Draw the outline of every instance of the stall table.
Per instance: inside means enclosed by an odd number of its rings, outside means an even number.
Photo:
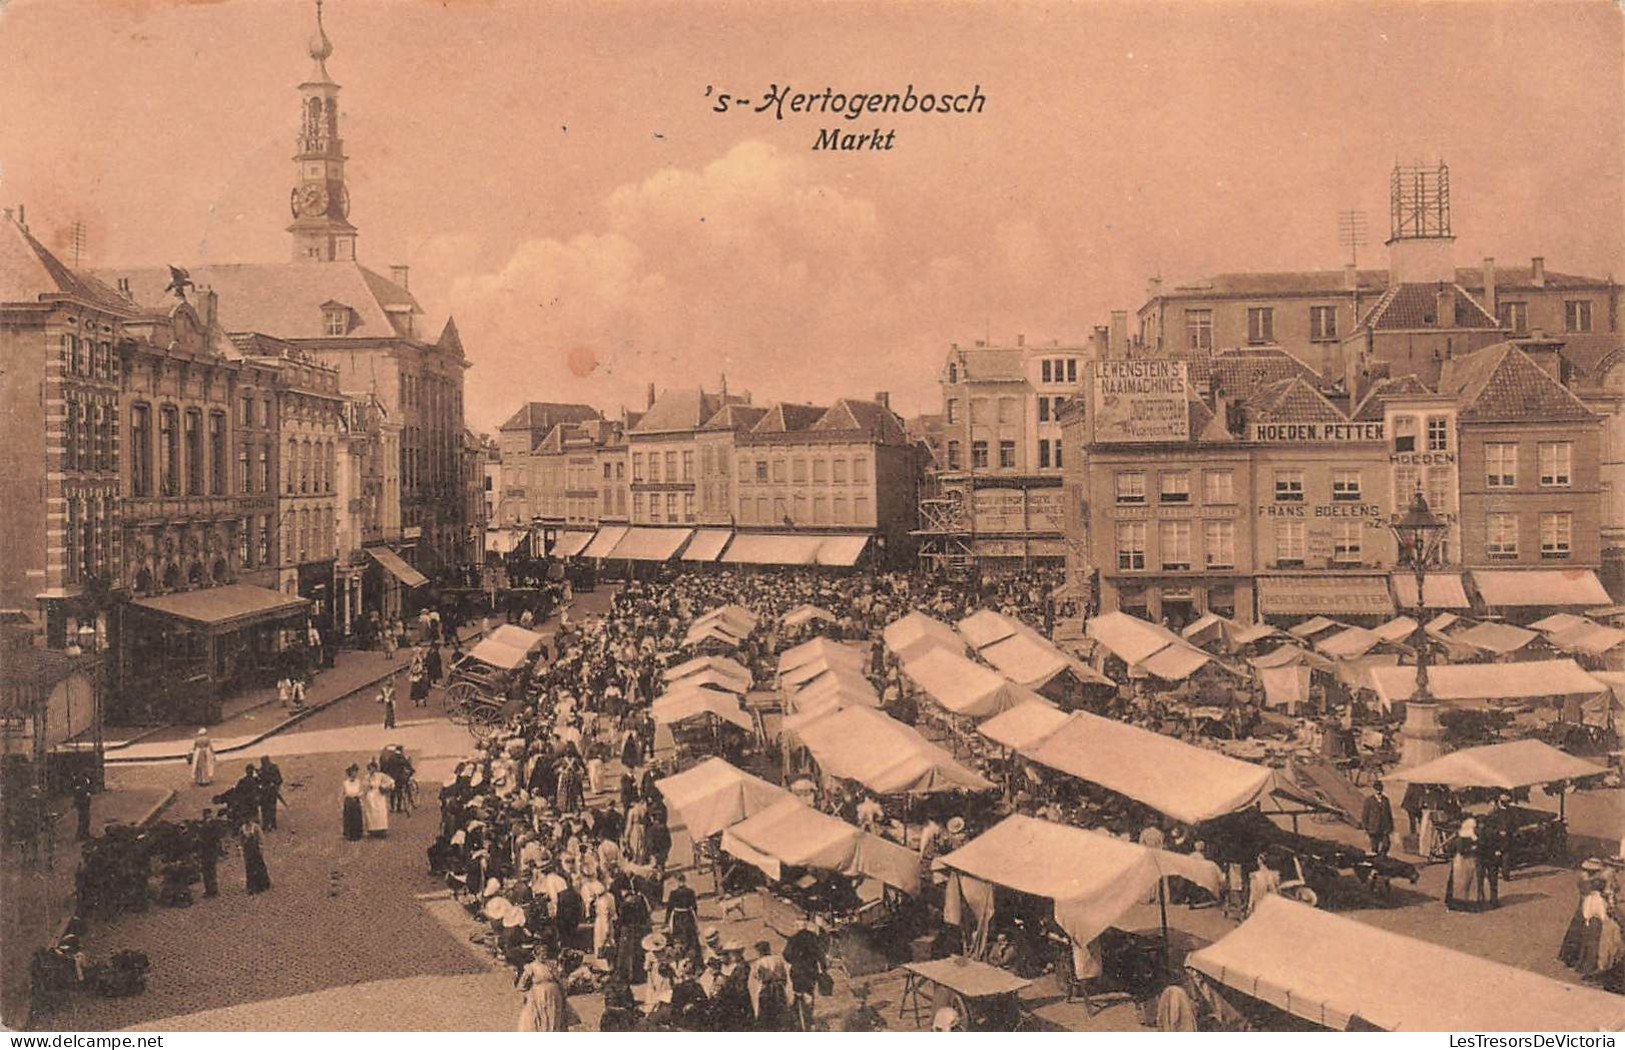
[[[1020,1017],[1019,993],[1034,983],[992,965],[960,956],[951,956],[944,959],[904,964],[905,986],[899,1002],[899,1018],[910,1010],[916,1025],[920,1023],[922,1010],[930,1010],[929,1006],[921,1002],[926,984],[950,991],[960,1003],[960,1013],[969,1028],[977,1028],[977,1021],[990,1015]]]

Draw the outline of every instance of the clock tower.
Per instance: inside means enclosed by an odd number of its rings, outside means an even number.
[[[357,230],[348,220],[350,202],[344,179],[344,155],[338,128],[338,85],[332,81],[324,63],[334,50],[322,23],[322,0],[316,0],[316,26],[307,48],[315,64],[311,77],[299,86],[301,101],[295,183],[290,199],[294,260],[311,262],[354,261]]]

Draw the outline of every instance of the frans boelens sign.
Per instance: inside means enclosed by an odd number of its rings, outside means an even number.
[[[1162,360],[1114,360],[1095,362],[1093,380],[1094,440],[1098,442],[1180,442],[1189,440],[1188,376],[1186,362]]]

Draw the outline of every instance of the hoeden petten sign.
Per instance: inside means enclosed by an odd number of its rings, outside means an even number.
[[[1092,408],[1094,415],[1094,441],[1107,443],[1182,442],[1190,440],[1187,365],[1184,361],[1158,360],[1111,360],[1095,362],[1093,374]]]

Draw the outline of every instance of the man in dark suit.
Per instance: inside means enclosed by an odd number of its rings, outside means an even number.
[[[1380,780],[1373,783],[1374,794],[1365,800],[1362,813],[1361,826],[1368,836],[1371,854],[1384,856],[1388,854],[1391,843],[1391,835],[1394,829],[1394,819],[1391,802],[1384,793],[1384,785]]]
[[[1509,794],[1498,795],[1493,811],[1478,820],[1480,878],[1483,885],[1481,893],[1490,908],[1499,907],[1499,883],[1503,878],[1510,879],[1511,871],[1508,863],[1512,816],[1509,808],[1511,800]]]

